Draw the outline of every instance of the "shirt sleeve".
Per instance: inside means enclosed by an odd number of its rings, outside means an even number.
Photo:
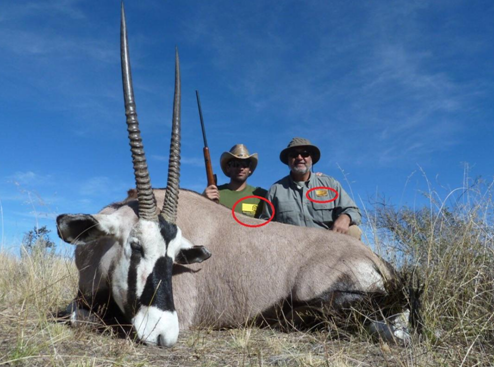
[[[264,203],[263,207],[263,211],[259,217],[259,219],[268,220],[270,219],[273,213],[272,206],[268,204],[270,203]],[[266,199],[274,205],[273,201],[274,193],[274,186],[272,186],[269,190],[266,195]]]
[[[337,217],[333,219],[335,220],[343,214],[347,214],[351,219],[351,223],[356,225],[360,225],[361,221],[361,214],[359,209],[355,203],[343,188],[339,182],[335,180],[336,185],[339,196],[337,206],[341,209],[337,211]]]

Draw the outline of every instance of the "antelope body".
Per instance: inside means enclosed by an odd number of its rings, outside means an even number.
[[[181,328],[200,325],[207,325],[220,327],[237,326],[287,300],[295,304],[325,302],[331,302],[336,306],[356,300],[371,294],[386,294],[385,283],[390,284],[396,280],[392,270],[365,245],[352,237],[321,229],[307,228],[272,222],[265,226],[257,228],[244,227],[237,223],[232,216],[231,210],[215,203],[192,191],[180,190],[177,225],[182,231],[182,235],[196,245],[205,245],[213,256],[202,264],[184,265],[175,265],[173,277],[173,295]],[[76,263],[80,273],[79,290],[89,299],[108,299],[111,295],[102,295],[97,292],[109,293],[112,275],[111,270],[123,250],[122,244],[116,238],[104,237],[76,248]],[[97,215],[99,221],[103,215],[129,229],[139,220],[136,212],[138,204],[136,198],[108,206]],[[72,221],[81,220],[79,216],[60,216],[58,225]],[[162,203],[165,190],[154,190],[158,204]],[[242,221],[248,224],[259,224],[260,220],[242,217]],[[69,236],[66,230],[61,236]]]
[[[124,201],[107,206],[98,214],[64,214],[57,218],[58,233],[63,240],[77,245],[75,258],[80,277],[79,294],[85,301],[80,298],[72,303],[73,320],[77,320],[85,308],[95,308],[107,302],[115,302],[120,310],[132,324],[141,340],[150,344],[170,346],[177,341],[179,330],[196,326],[235,327],[259,316],[270,318],[283,306],[296,311],[298,307],[310,306],[336,308],[354,304],[370,296],[379,295],[385,300],[391,290],[396,290],[398,282],[393,270],[362,243],[352,237],[321,229],[299,227],[273,222],[258,228],[243,227],[235,221],[230,210],[209,200],[194,192],[179,189],[180,145],[180,72],[177,52],[174,109],[167,190],[152,190],[137,119],[131,79],[124,11],[122,3],[122,70],[127,123],[136,179],[137,197],[130,195]],[[260,224],[260,220],[241,216],[245,224]]]

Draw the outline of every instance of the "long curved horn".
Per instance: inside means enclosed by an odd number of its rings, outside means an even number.
[[[122,1],[121,10],[121,54],[122,76],[124,95],[126,120],[128,127],[127,129],[130,142],[139,206],[139,218],[157,221],[158,219],[156,212],[156,205],[152,190],[149,173],[146,160],[137,117],[132,81],[127,34],[124,6]]]
[[[167,188],[162,210],[160,215],[170,223],[176,223],[179,192],[180,168],[180,156],[181,104],[181,93],[180,70],[178,50],[176,48],[175,69],[175,88],[172,127],[172,133],[170,146],[169,163],[167,184]]]

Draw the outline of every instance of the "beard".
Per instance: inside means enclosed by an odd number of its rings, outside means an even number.
[[[293,173],[298,174],[304,175],[305,174],[311,169],[311,165],[306,163],[305,163],[303,167],[299,166],[293,166],[291,169]]]
[[[241,184],[245,182],[246,181],[247,181],[248,176],[244,177],[239,177],[233,176],[235,177],[231,177],[231,181],[237,183]]]
[[[241,184],[248,180],[247,179],[251,175],[247,173],[245,174],[236,174],[230,175],[230,179],[233,183],[234,182]]]

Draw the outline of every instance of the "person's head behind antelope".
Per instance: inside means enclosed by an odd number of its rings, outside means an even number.
[[[228,151],[223,152],[220,158],[220,166],[225,176],[229,178],[230,182],[221,186],[212,185],[208,186],[203,193],[203,195],[224,205],[231,209],[235,206],[235,212],[255,217],[260,217],[264,203],[262,199],[251,197],[256,196],[265,197],[267,191],[261,188],[249,185],[247,181],[257,168],[258,162],[258,153],[251,154],[244,144],[236,144]]]

